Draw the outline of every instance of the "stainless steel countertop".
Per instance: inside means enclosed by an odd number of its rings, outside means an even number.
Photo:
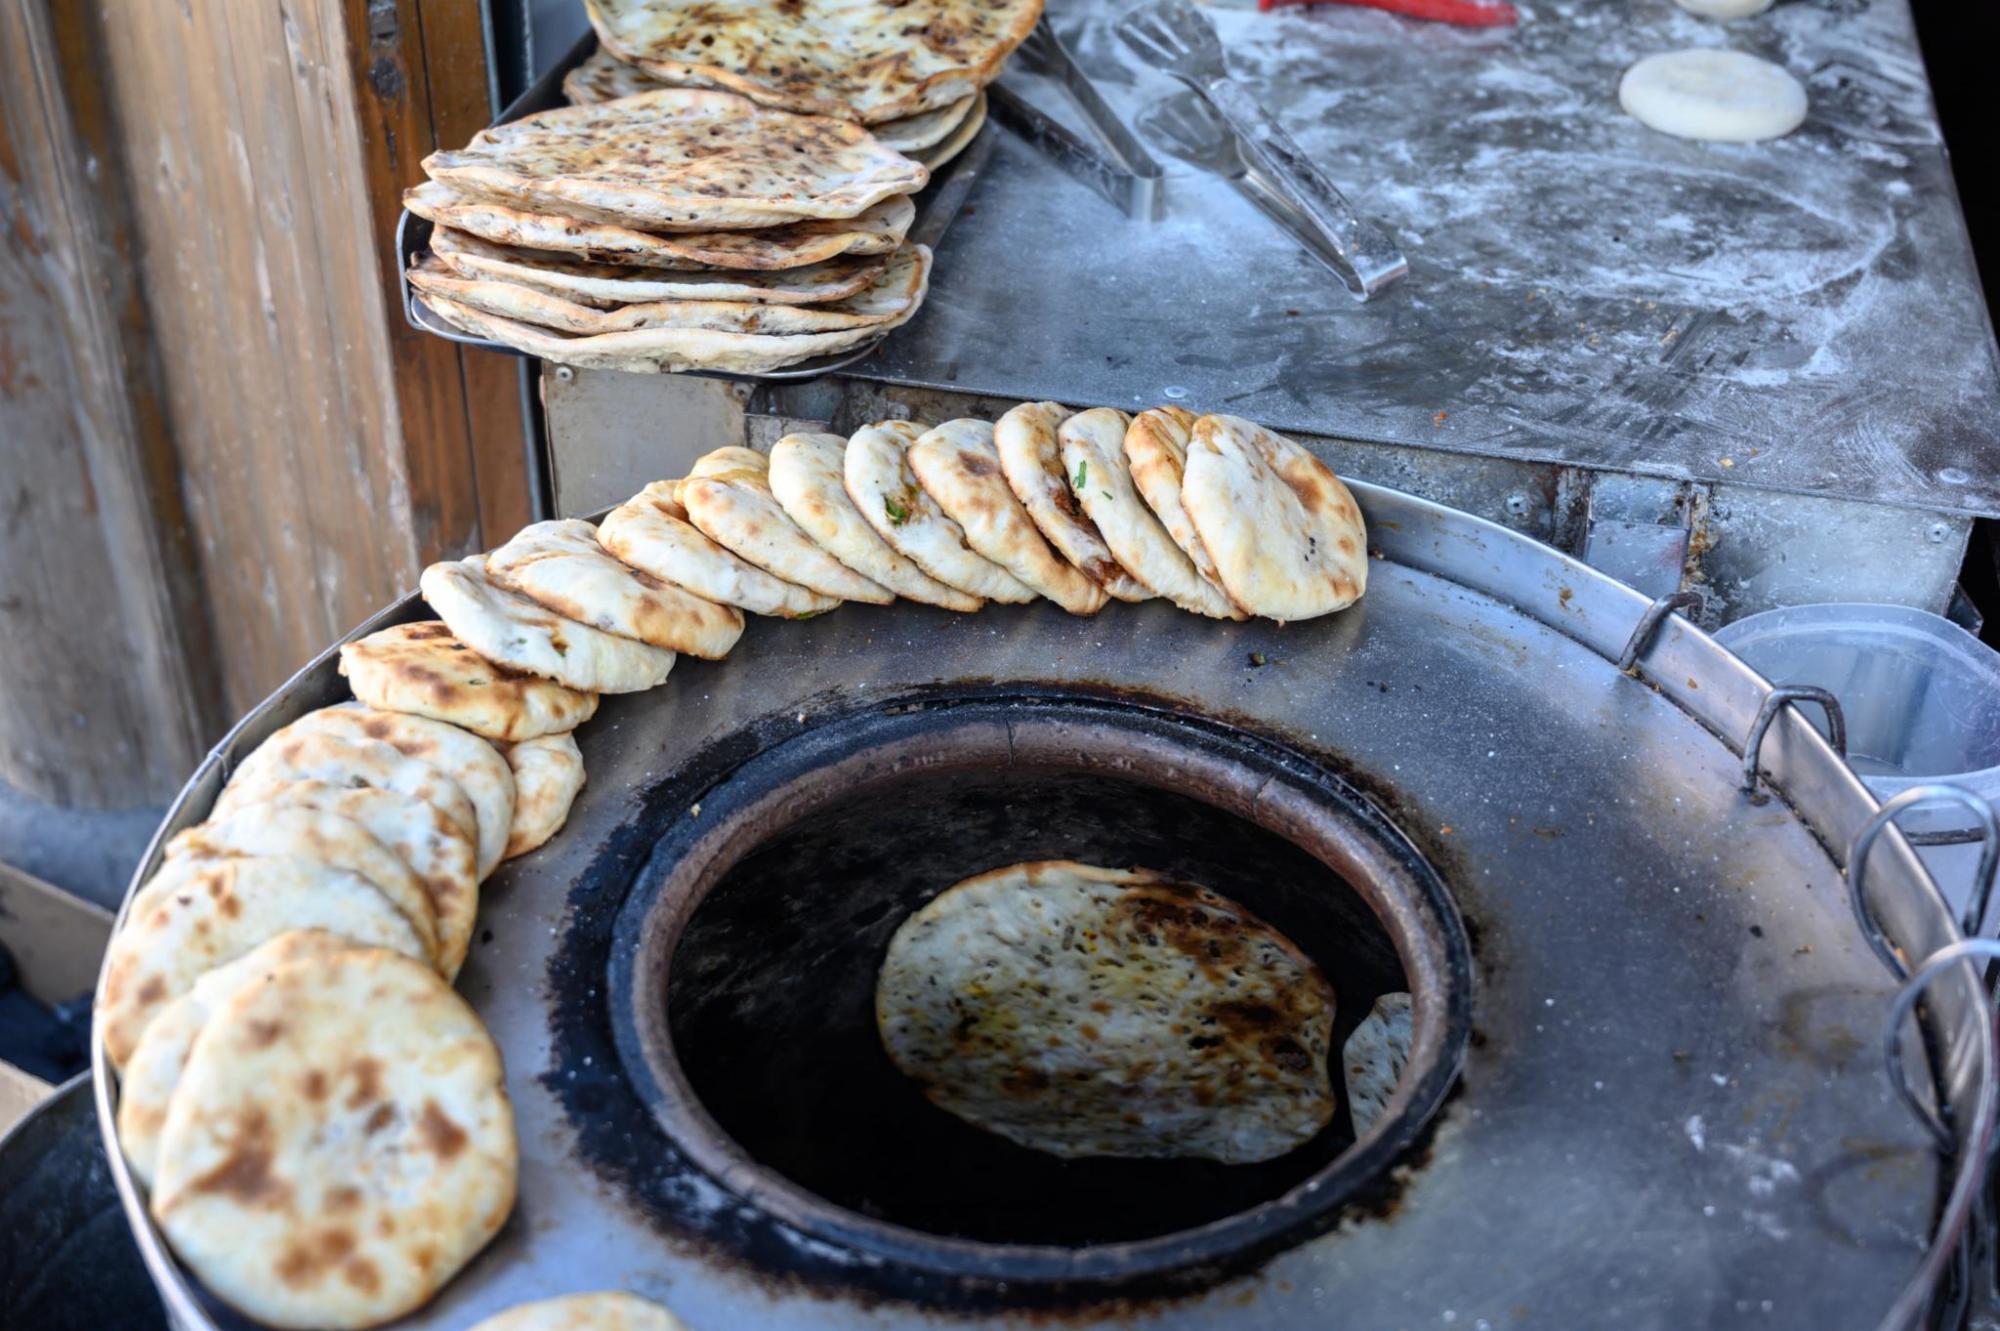
[[[1783,0],[1764,17],[1723,25],[1696,19],[1666,0],[1532,0],[1517,30],[1464,31],[1346,7],[1268,14],[1215,10],[1233,64],[1366,212],[1394,232],[1412,261],[1410,279],[1364,307],[1227,185],[1168,158],[1168,217],[1152,226],[1131,222],[999,127],[1000,151],[941,248],[928,307],[855,376],[976,393],[1138,407],[1172,399],[1310,434],[2000,516],[2000,367],[1905,0]],[[1641,127],[1617,107],[1617,78],[1639,56],[1693,45],[1728,45],[1778,61],[1807,84],[1812,110],[1799,132],[1761,146],[1687,143]],[[1050,11],[1110,100],[1133,121],[1175,87],[1134,62],[1107,26],[1119,7],[1094,0],[1054,0]]]

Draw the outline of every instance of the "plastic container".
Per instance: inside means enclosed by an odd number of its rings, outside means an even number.
[[[2000,805],[2000,655],[1948,620],[1934,614],[1901,606],[1835,603],[1786,608],[1754,615],[1723,627],[1715,638],[1773,683],[1817,685],[1829,689],[1840,700],[1847,726],[1850,763],[1878,798],[1885,799],[1919,783],[1939,781],[1960,785]],[[1919,847],[1922,858],[1956,911],[1970,894],[1980,849],[1977,843]],[[1899,823],[1908,834],[1969,832],[1973,824],[1962,809],[1940,804],[1911,811]],[[1800,709],[1824,729],[1816,708]],[[1998,896],[1986,932],[2000,916]]]

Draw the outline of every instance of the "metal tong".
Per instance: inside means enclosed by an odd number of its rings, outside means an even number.
[[[1099,143],[1086,141],[1000,83],[989,85],[987,92],[992,111],[1069,174],[1096,191],[1136,221],[1157,221],[1162,211],[1161,168],[1100,95],[1043,16],[1017,51],[1021,65],[1059,84],[1089,122]]]
[[[1318,238],[1314,251],[1327,259],[1350,293],[1363,302],[1408,273],[1407,261],[1393,240],[1378,227],[1359,215],[1338,189],[1249,91],[1230,77],[1221,45],[1209,20],[1186,0],[1154,0],[1118,21],[1117,32],[1126,43],[1161,70],[1188,84],[1227,123],[1250,177],[1259,177],[1254,186],[1279,194],[1308,232]]]

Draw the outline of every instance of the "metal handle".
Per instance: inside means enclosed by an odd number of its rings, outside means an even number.
[[[2000,868],[2000,821],[1989,802],[1972,792],[1951,784],[1937,783],[1913,787],[1887,800],[1854,837],[1847,858],[1846,870],[1850,903],[1861,931],[1879,957],[1899,978],[1908,972],[1867,909],[1864,888],[1865,868],[1869,854],[1881,834],[1907,810],[1917,805],[1942,800],[1956,802],[1974,814],[1984,841],[1973,890],[1961,915],[1960,932],[1972,939],[1981,932],[1994,885],[1995,871]]]
[[[1407,261],[1393,240],[1377,226],[1360,216],[1337,188],[1246,89],[1227,77],[1207,79],[1197,86],[1238,135],[1244,151],[1323,237],[1331,251],[1341,257],[1346,269],[1339,274],[1353,295],[1364,301],[1408,273]]]
[[[1918,1096],[1910,1085],[1904,1070],[1902,1028],[1921,996],[1940,973],[1954,965],[1977,958],[2000,959],[2000,939],[1962,939],[1934,952],[1904,984],[1893,1001],[1884,1038],[1885,1065],[1891,1083],[1899,1096],[1931,1134],[1942,1152],[1954,1151],[1956,1143],[1950,1128],[1936,1112]]]
[[[1840,757],[1846,758],[1846,736],[1844,714],[1835,695],[1823,688],[1806,685],[1783,685],[1773,688],[1765,698],[1754,720],[1743,750],[1744,762],[1741,789],[1745,794],[1756,795],[1760,749],[1768,731],[1782,707],[1789,703],[1808,701],[1820,704],[1827,715],[1830,743]]]
[[[1695,615],[1701,614],[1706,604],[1700,593],[1692,590],[1681,590],[1655,600],[1640,617],[1617,663],[1619,671],[1629,674],[1634,672],[1640,655],[1647,649],[1666,618],[1676,609],[1688,609]]]

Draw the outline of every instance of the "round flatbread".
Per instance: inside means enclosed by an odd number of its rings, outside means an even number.
[[[1068,417],[1058,429],[1060,457],[1076,500],[1097,529],[1118,563],[1145,586],[1191,612],[1218,618],[1240,618],[1227,596],[1203,579],[1139,495],[1124,457],[1123,442],[1129,422],[1121,411],[1097,407]]]
[[[1322,973],[1294,944],[1239,903],[1144,870],[1113,870],[1059,860],[1000,868],[956,884],[904,921],[891,940],[875,991],[878,1028],[890,1059],[942,1109],[1020,1145],[1059,1156],[1200,1157],[1237,1165],[1275,1158],[1312,1139],[1332,1118],[1336,1104],[1326,1075],[1336,996]]]
[[[440,961],[437,916],[429,895],[412,868],[358,822],[339,814],[303,807],[261,803],[243,805],[229,816],[184,830],[170,841],[164,853],[169,860],[180,857],[212,859],[265,856],[313,861],[360,876],[384,895],[403,913],[424,943],[426,955],[434,964]]]
[[[1076,615],[1094,615],[1108,599],[1102,586],[1067,562],[1048,545],[1002,475],[992,427],[983,430],[934,430],[921,437],[907,452],[908,464],[925,491],[962,530],[973,551],[1002,567],[1022,583]]]
[[[755,466],[741,459],[728,459],[726,466],[703,473],[701,462],[676,492],[694,527],[741,558],[786,581],[826,596],[875,604],[890,604],[895,594],[849,568],[818,545],[787,516],[773,494],[767,480],[768,464],[754,453]]]
[[[1774,0],[1675,0],[1683,10],[1705,17],[1723,20],[1730,20],[1753,16],[1769,9]]]
[[[461,727],[490,740],[511,741],[571,730],[589,719],[598,708],[597,694],[573,690],[536,676],[488,661],[454,636],[443,621],[429,620],[384,629],[340,647],[339,668],[358,700],[377,709],[424,716]]]
[[[846,299],[808,306],[721,300],[676,300],[629,304],[603,309],[577,303],[558,292],[510,279],[460,277],[435,258],[425,259],[406,273],[411,286],[423,294],[441,296],[498,316],[568,333],[594,335],[650,329],[681,329],[780,336],[809,335],[869,328],[895,320],[923,297],[929,278],[928,250],[912,246],[894,254],[869,287]]]
[[[667,88],[610,102],[550,109],[483,130],[462,150],[433,152],[423,163],[426,174],[469,193],[519,202],[531,208],[656,231],[706,231],[768,226],[806,218],[851,218],[887,197],[917,193],[929,178],[923,166],[883,146],[855,124],[825,116],[795,114],[760,106],[734,93],[684,88]]]
[[[720,546],[687,521],[687,512],[674,497],[678,481],[656,481],[608,515],[598,530],[599,541],[625,564],[686,588],[700,596],[757,614],[802,619],[831,609],[841,602],[777,578]]]
[[[978,611],[984,601],[938,582],[892,548],[864,518],[846,493],[844,482],[845,439],[835,434],[795,433],[784,436],[771,446],[767,478],[772,493],[789,517],[814,541],[846,566],[897,595],[960,612]]]
[[[431,254],[460,276],[515,281],[559,294],[579,303],[605,306],[679,300],[716,300],[779,304],[822,304],[859,295],[880,277],[895,246],[863,257],[842,257],[774,271],[676,271],[635,266],[632,256],[616,256],[617,262],[584,262],[562,254],[491,242],[446,226],[435,229],[430,242]]]
[[[159,1137],[188,1052],[210,1014],[246,985],[265,981],[278,966],[312,956],[325,955],[355,946],[350,940],[322,929],[288,931],[264,942],[244,956],[201,975],[189,992],[167,1004],[147,1025],[119,1078],[117,1129],[120,1148],[135,1178],[150,1189],[158,1157]]]
[[[702,270],[718,269],[763,272],[800,269],[848,256],[887,255],[899,248],[915,217],[915,206],[906,195],[888,198],[852,218],[807,220],[756,230],[661,234],[530,210],[464,194],[440,182],[430,181],[405,192],[404,207],[438,225],[432,250],[454,243],[450,232],[466,233],[503,248],[495,258],[530,268],[567,259],[590,265],[629,265],[639,269],[688,270],[687,283],[717,285],[726,281],[726,275],[702,275]]]
[[[321,928],[348,938],[360,945],[393,949],[429,968],[432,959],[408,918],[377,889],[357,875],[309,860],[234,857],[225,859],[186,859],[167,866],[132,901],[125,925],[111,939],[94,1012],[98,1033],[113,1067],[123,1067],[149,1022],[172,1000],[187,992],[202,974],[242,956],[269,939],[293,929]]]
[[[409,867],[420,883],[435,922],[437,969],[448,980],[456,978],[469,947],[479,902],[479,878],[476,841],[432,805],[419,799],[372,787],[342,787],[313,779],[271,786],[261,802],[240,805],[241,816],[292,807],[318,810],[354,820]],[[522,803],[517,782],[516,817]]]
[[[308,713],[279,733],[321,733],[348,740],[370,740],[385,743],[407,757],[427,764],[448,775],[466,794],[474,808],[480,877],[485,877],[499,863],[513,815],[514,792],[512,777],[504,759],[490,742],[459,728],[424,717],[374,709],[352,702]]]
[[[389,745],[370,739],[347,739],[326,733],[280,731],[254,750],[234,772],[209,813],[211,821],[221,819],[243,805],[271,800],[274,791],[294,781],[321,781],[338,787],[371,787],[415,798],[432,805],[476,846],[480,828],[474,806],[464,790],[442,770],[406,756]]]
[[[510,746],[505,754],[515,776],[518,796],[506,853],[508,860],[523,855],[547,842],[564,824],[577,794],[585,784],[586,776],[581,752],[571,734],[546,736]]]
[[[1141,412],[1133,418],[1123,441],[1123,451],[1136,490],[1204,580],[1222,591],[1213,561],[1180,502],[1187,447],[1196,415],[1180,407],[1164,407]],[[1240,609],[1234,613],[1237,618],[1245,617]]]
[[[533,523],[487,557],[487,573],[496,583],[527,596],[555,613],[616,635],[706,659],[721,659],[739,639],[745,624],[741,613],[620,562],[599,543],[596,527],[576,519]]]
[[[1652,129],[1687,139],[1742,143],[1773,139],[1790,133],[1804,121],[1808,107],[1806,91],[1799,81],[1779,66],[1738,51],[1715,48],[1698,48],[1652,55],[1630,66],[1619,83],[1619,102],[1626,112]]]
[[[387,951],[351,950],[289,963],[219,1005],[191,1047],[162,1132],[151,1211],[175,1252],[211,1292],[248,1317],[277,1327],[364,1328],[404,1315],[426,1302],[501,1228],[514,1203],[519,1148],[497,1048],[472,1009],[435,974]]]
[[[518,1306],[478,1323],[471,1331],[686,1331],[685,1324],[657,1304],[620,1291],[569,1295]]]
[[[1022,403],[1001,416],[994,426],[994,442],[1007,483],[1043,536],[1073,565],[1099,583],[1112,596],[1131,603],[1151,599],[1154,593],[1119,565],[1096,527],[1079,504],[1063,468],[1057,429],[1073,413],[1057,402]]]
[[[724,0],[699,6],[662,5],[645,0],[589,0],[586,8],[605,50],[670,84],[704,80],[732,88],[769,105],[853,117],[871,125],[959,102],[997,77],[1004,60],[1029,34],[1042,13],[1042,0],[912,0],[892,6],[857,5],[848,0]]]
[[[866,426],[850,437],[844,456],[844,484],[850,498],[866,520],[889,545],[934,578],[966,594],[1009,603],[1030,603],[1037,594],[999,565],[978,554],[971,547],[962,528],[944,512],[919,483],[908,462],[907,450],[929,432],[911,422],[893,421]],[[968,434],[991,440],[991,425],[967,419],[936,428],[949,434]]]
[[[423,597],[459,638],[485,658],[585,691],[614,694],[641,691],[664,683],[674,663],[675,653],[611,634],[549,611],[531,599],[496,585],[485,573],[483,556],[431,564],[419,579]]]
[[[1411,996],[1407,992],[1382,995],[1344,1046],[1342,1062],[1352,1125],[1357,1138],[1364,1137],[1385,1110],[1408,1062],[1413,1036],[1413,1013]]]
[[[1199,418],[1192,431],[1182,487],[1182,503],[1216,565],[1218,580],[1234,603],[1249,612],[1284,621],[1305,619],[1346,608],[1365,592],[1367,572],[1366,534],[1360,512],[1347,488],[1329,468],[1296,444],[1237,417],[1213,415]]]
[[[987,95],[982,91],[976,98],[973,108],[945,139],[932,146],[910,153],[934,175],[946,164],[962,153],[977,136],[987,117]]]

